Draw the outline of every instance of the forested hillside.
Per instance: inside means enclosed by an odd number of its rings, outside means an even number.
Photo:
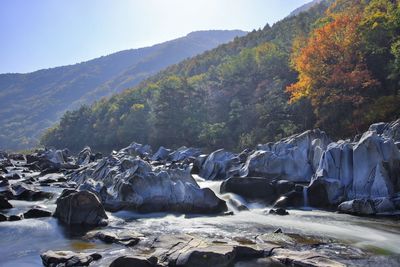
[[[64,114],[59,124],[48,130],[41,140],[45,146],[65,147],[79,151],[85,144],[104,151],[124,146],[133,141],[159,146],[177,147],[182,145],[202,147],[208,149],[220,148],[239,149],[275,140],[309,128],[320,127],[336,138],[347,137],[361,132],[372,122],[383,120],[388,121],[400,115],[399,87],[400,49],[400,10],[398,1],[382,0],[363,1],[359,0],[345,0],[331,1],[325,0],[310,9],[295,16],[291,16],[271,26],[267,26],[210,51],[172,66],[143,82],[138,86],[90,106],[83,106],[78,110]]]
[[[170,65],[213,48],[232,39],[237,36],[242,36],[246,32],[238,31],[201,31],[192,33],[184,37],[150,47],[138,49],[127,50],[78,64],[42,70],[26,74],[0,74],[0,100],[2,104],[0,108],[0,149],[18,149],[31,147],[37,145],[39,137],[44,130],[56,122],[66,110],[79,108],[83,104],[91,104],[101,98],[138,84],[142,80]]]

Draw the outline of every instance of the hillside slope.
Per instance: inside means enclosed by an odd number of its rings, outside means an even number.
[[[26,74],[0,74],[0,100],[2,104],[0,108],[0,149],[20,149],[30,147],[36,144],[38,136],[48,127],[54,123],[66,110],[77,108],[82,104],[90,104],[101,98],[121,91],[126,88],[134,86],[144,79],[166,67],[215,47],[222,43],[228,42],[237,36],[242,36],[246,32],[238,31],[216,31],[201,31],[191,33],[184,37],[149,47],[122,51],[85,62],[73,65],[41,70]]]
[[[86,145],[105,151],[126,146],[132,141],[149,144],[153,147],[164,146],[174,148],[184,145],[204,148],[211,151],[221,147],[237,150],[263,143],[268,143],[304,130],[319,127],[335,138],[346,138],[363,132],[372,122],[394,120],[400,116],[400,5],[398,1],[384,0],[361,1],[357,0],[326,0],[296,15],[288,17],[272,26],[267,25],[262,30],[254,31],[245,36],[169,67],[144,81],[138,86],[116,95],[107,100],[65,114],[58,125],[49,130],[41,140],[45,146],[67,147],[76,151]]]

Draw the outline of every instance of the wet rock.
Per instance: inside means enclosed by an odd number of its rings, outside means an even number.
[[[345,213],[347,213],[359,215],[372,215],[376,213],[375,210],[373,201],[368,199],[354,199],[356,200],[352,200],[341,203],[338,207],[338,211]]]
[[[201,150],[196,148],[188,148],[184,146],[183,146],[174,151],[168,155],[168,160],[175,162],[183,161],[188,159],[191,158],[195,159],[197,157],[201,154]]]
[[[53,214],[50,211],[38,208],[34,208],[29,210],[23,214],[25,219],[34,218],[49,217]]]
[[[242,176],[249,175],[283,179],[295,182],[309,182],[318,166],[319,161],[322,154],[330,142],[330,140],[324,132],[319,130],[311,130],[303,133],[286,138],[276,143],[271,143],[264,145],[259,145],[256,151],[249,156],[242,170]]]
[[[23,182],[19,182],[11,185],[11,192],[13,197],[11,198],[21,200],[35,201],[44,199],[52,197],[52,193],[40,191],[38,188],[32,185],[29,185]]]
[[[283,195],[289,192],[294,190],[295,189],[295,185],[293,182],[285,180],[280,180],[275,183],[275,187],[276,195],[279,196]]]
[[[269,202],[274,201],[276,198],[274,187],[271,182],[267,179],[263,178],[257,178],[247,177],[243,178],[239,177],[233,177],[226,180],[221,184],[220,191],[222,193],[234,193],[248,199],[258,199],[263,200]]]
[[[9,218],[5,215],[0,213],[0,222],[7,221],[8,219]]]
[[[210,243],[205,240],[200,239],[187,235],[178,235],[170,236],[168,235],[157,238],[152,244],[152,246],[155,250],[153,256],[157,257],[161,264],[171,266],[184,266],[189,267],[212,266],[218,267],[220,266],[227,267],[240,260],[258,258],[264,256],[265,254],[263,249],[258,249],[250,245],[248,246],[222,242]]]
[[[344,267],[347,266],[343,264],[334,260],[329,259],[328,257],[311,251],[291,251],[284,249],[276,248],[273,254],[273,259],[276,259],[287,266],[296,266],[319,267]]]
[[[242,164],[238,156],[230,152],[224,150],[223,148],[219,150],[215,151],[209,155],[200,169],[199,176],[207,180],[224,180],[239,174]]]
[[[13,207],[10,202],[9,202],[5,196],[1,195],[0,196],[0,210],[5,209],[9,209]]]
[[[307,193],[308,201],[309,206],[313,207],[322,208],[327,208],[331,205],[329,200],[328,198],[328,194],[326,191],[325,183],[323,183],[319,180],[313,180],[308,187],[307,189],[306,187]]]
[[[88,146],[87,145],[84,149],[79,152],[76,163],[79,165],[85,165],[91,162],[92,160],[92,152],[90,147]]]
[[[275,234],[282,233],[283,233],[282,229],[280,228],[276,229],[274,232]]]
[[[282,216],[289,215],[289,214],[285,209],[281,208],[276,208],[278,209],[271,209],[269,212],[269,214],[278,215]]]
[[[109,244],[114,243],[123,245],[128,246],[134,246],[138,244],[140,240],[143,236],[135,232],[125,230],[123,231],[118,231],[114,232],[108,231],[100,231],[90,232],[84,236],[87,239],[97,239],[102,241],[105,243]]]
[[[66,189],[57,200],[57,207],[55,211],[54,216],[61,220],[63,222],[69,225],[79,225],[77,224],[92,226],[102,225],[106,225],[108,218],[100,201],[96,195],[88,191],[78,191]]]
[[[276,208],[283,208],[296,207],[300,207],[304,206],[304,202],[303,195],[301,192],[293,191],[290,192],[280,197],[279,198],[274,204],[273,207]]]
[[[9,185],[9,183],[7,179],[5,178],[1,179],[0,180],[0,187],[4,187]]]
[[[142,257],[136,256],[121,256],[113,261],[110,265],[110,267],[152,267],[161,266],[157,264],[157,259],[153,257],[154,258],[147,259]]]
[[[70,251],[52,251],[50,250],[40,255],[44,266],[54,267],[57,266],[88,266],[91,262],[99,260],[101,257],[101,255],[97,253],[90,254],[88,253],[78,253]]]
[[[23,216],[20,214],[16,215],[11,215],[8,217],[8,221],[17,221],[22,220]]]

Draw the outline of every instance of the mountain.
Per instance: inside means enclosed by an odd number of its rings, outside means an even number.
[[[282,87],[296,80],[296,75],[289,68],[289,56],[293,40],[299,32],[310,32],[315,21],[322,17],[328,5],[324,2],[306,12],[293,17],[286,18],[272,26],[266,25],[263,29],[255,30],[244,36],[199,55],[171,66],[145,80],[139,85],[89,107],[85,106],[75,111],[66,113],[58,125],[48,131],[41,141],[47,146],[67,147],[75,152],[88,144],[95,149],[105,151],[123,147],[133,141],[144,143],[149,143],[153,146],[163,145],[171,147],[176,147],[184,144],[205,147],[224,147],[231,149],[254,138],[250,132],[252,128],[258,127],[263,128],[263,139],[276,138],[287,134],[288,130],[302,129],[310,125],[292,125],[289,119],[299,113],[295,111],[285,115],[280,114],[291,108],[281,103],[288,103]],[[276,124],[264,125],[262,121],[271,117],[273,112],[281,117]]]
[[[394,120],[400,116],[400,37],[400,7],[397,1],[385,0],[360,1],[356,0],[326,0],[297,15],[285,18],[272,26],[267,25],[262,29],[253,31],[244,36],[171,66],[143,81],[140,85],[89,106],[84,106],[77,110],[65,113],[59,123],[47,131],[42,138],[42,144],[77,151],[87,144],[97,150],[106,151],[127,146],[133,141],[155,147],[161,146],[176,148],[183,145],[202,148],[206,151],[212,151],[221,147],[236,151],[259,144],[265,144],[299,132],[318,127],[335,139],[348,138],[363,132],[373,122]]]
[[[314,6],[322,2],[324,0],[314,0],[310,2],[306,4],[305,4],[294,10],[289,14],[289,17],[298,15],[303,12],[307,11]]]
[[[137,49],[126,50],[78,64],[41,70],[26,74],[0,74],[0,124],[0,149],[21,149],[31,147],[37,144],[38,137],[42,134],[43,130],[55,123],[66,110],[74,109],[83,104],[90,104],[101,98],[138,84],[144,79],[166,67],[232,40],[238,36],[243,36],[245,32],[237,30],[229,31],[216,30],[212,31],[200,31],[191,33],[184,37],[149,47]]]

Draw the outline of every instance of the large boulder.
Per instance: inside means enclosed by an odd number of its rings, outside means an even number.
[[[244,177],[246,178],[238,177],[233,177],[224,181],[221,185],[220,189],[221,193],[234,193],[239,195],[247,199],[252,199],[263,200],[267,202],[273,202],[276,198],[276,194],[274,186],[268,179],[262,178]]]
[[[127,153],[130,155],[137,155],[141,157],[149,157],[152,153],[152,149],[150,145],[144,145],[134,142],[127,147],[121,150],[122,153]]]
[[[311,130],[300,134],[291,136],[276,143],[269,143],[265,145],[259,145],[256,151],[249,156],[242,170],[241,175],[261,176],[271,178],[283,179],[295,182],[309,182],[318,166],[320,158],[330,141],[326,134],[322,131],[318,130]]]
[[[61,220],[63,222],[69,225],[85,225],[92,226],[103,225],[107,224],[107,220],[108,218],[100,201],[98,197],[94,193],[87,191],[79,191],[65,189],[57,200],[57,207],[55,211],[54,216]]]
[[[207,180],[224,180],[239,174],[242,164],[239,157],[235,154],[224,150],[223,148],[219,150],[215,151],[208,156],[200,168],[199,176]]]
[[[70,176],[72,181],[76,182],[79,186],[79,190],[88,190],[95,193],[101,200],[106,209],[112,211],[124,209],[131,209],[143,212],[152,212],[165,211],[189,213],[216,213],[226,210],[225,202],[216,197],[214,193],[209,189],[201,189],[190,174],[190,167],[185,168],[169,167],[162,165],[154,167],[139,157],[132,157],[121,151],[120,152],[105,158],[98,162],[92,163],[74,172]]]
[[[400,152],[393,140],[381,135],[377,134],[377,131],[367,131],[356,144],[343,141],[330,144],[327,149],[323,154],[318,168],[311,184],[318,180],[320,184],[324,185],[330,204],[337,204],[347,200],[358,199],[370,199],[382,197],[391,198],[400,188]]]

